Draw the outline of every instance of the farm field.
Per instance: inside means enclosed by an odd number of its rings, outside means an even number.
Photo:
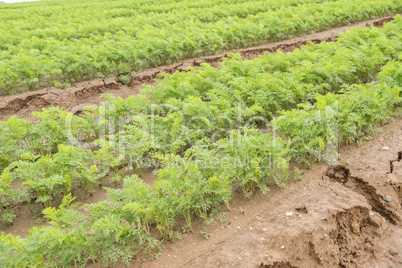
[[[72,83],[88,79],[108,77],[119,74],[121,83],[130,83],[128,73],[151,67],[175,62],[181,59],[214,54],[229,49],[255,45],[270,41],[274,41],[315,32],[336,26],[350,24],[357,21],[402,12],[402,3],[398,0],[363,0],[357,1],[335,0],[315,0],[259,1],[255,0],[189,1],[132,1],[122,0],[116,1],[74,0],[66,2],[55,0],[0,5],[0,95],[8,95],[49,86],[68,88]]]
[[[16,95],[4,96],[0,96],[0,120],[6,120],[11,116],[15,115],[19,117],[30,118],[33,111],[40,111],[44,108],[55,106],[60,106],[65,108],[75,114],[83,112],[83,107],[90,105],[98,105],[105,100],[101,96],[106,93],[110,93],[117,97],[125,98],[131,95],[137,95],[144,85],[154,85],[163,80],[161,73],[166,73],[171,74],[177,71],[182,72],[190,71],[189,67],[199,67],[201,63],[207,63],[212,66],[219,68],[219,63],[231,53],[238,53],[245,59],[249,60],[264,54],[279,51],[286,53],[291,52],[297,48],[310,42],[317,44],[324,41],[332,42],[336,40],[341,34],[354,27],[371,27],[369,26],[381,27],[385,23],[393,20],[396,15],[386,16],[386,17],[363,21],[347,26],[336,27],[326,31],[286,40],[247,48],[230,50],[213,56],[208,56],[184,60],[174,63],[144,70],[144,71],[131,74],[131,81],[130,85],[124,85],[120,83],[118,77],[103,78],[74,83],[71,88],[65,89],[59,89],[52,87],[21,93]]]
[[[229,54],[215,67],[205,63],[186,72],[163,74],[163,82],[153,85],[145,85],[138,94],[123,98],[107,94],[103,95],[105,102],[98,106],[86,107],[77,115],[59,107],[52,107],[32,113],[32,121],[13,116],[0,123],[1,217],[4,225],[18,221],[18,203],[34,215],[41,205],[47,224],[32,228],[24,239],[10,234],[0,235],[0,264],[5,267],[45,267],[95,265],[106,266],[128,264],[137,256],[158,257],[165,241],[174,241],[183,233],[190,233],[198,227],[200,219],[210,223],[224,218],[223,210],[231,211],[233,198],[269,195],[271,189],[283,189],[289,181],[301,179],[301,168],[312,167],[313,176],[316,160],[334,167],[326,168],[323,180],[338,195],[351,197],[354,188],[358,193],[349,204],[338,202],[325,217],[335,217],[338,223],[358,211],[359,218],[346,221],[351,224],[337,230],[338,234],[323,232],[332,239],[334,235],[357,240],[348,230],[363,240],[367,228],[374,233],[381,230],[379,221],[386,221],[392,232],[400,224],[401,206],[400,177],[391,175],[399,164],[398,142],[384,144],[388,149],[378,149],[386,152],[386,172],[382,167],[377,173],[389,180],[383,188],[375,190],[375,184],[381,180],[368,181],[367,174],[360,177],[357,164],[338,162],[340,149],[351,144],[362,144],[394,118],[394,112],[401,102],[402,17],[396,16],[393,21],[385,24],[383,28],[354,28],[341,36],[334,42],[310,43],[286,54],[280,51],[265,54],[250,60],[244,60],[240,54]],[[348,259],[353,254],[349,248],[330,248],[335,256],[329,260],[323,252],[303,251],[304,245],[315,244],[313,240],[305,239],[299,245],[301,254],[312,256],[319,266],[323,260],[348,267],[354,267]],[[277,254],[275,259],[247,259],[254,265],[303,265],[290,257]],[[94,195],[101,186],[106,186],[107,200],[79,205],[74,201]],[[220,261],[225,252],[212,254],[207,263],[211,266]],[[150,181],[142,180],[148,169],[155,169],[157,178]],[[310,215],[310,203],[296,207],[298,212]],[[306,187],[319,190],[319,185],[311,179],[303,182]],[[398,265],[398,253],[389,249],[387,254]],[[253,225],[250,231],[256,228],[268,233],[268,225]],[[362,263],[368,260],[367,250],[360,248]],[[193,259],[193,266],[202,266],[206,258]],[[393,204],[383,200],[385,193],[391,197]],[[360,164],[371,166],[370,159],[363,159]],[[233,238],[246,241],[245,233]],[[228,239],[229,248],[239,244]],[[335,214],[336,208],[345,210],[344,214]],[[320,197],[330,203],[329,194]],[[236,262],[245,263],[239,253]],[[359,195],[366,196],[365,202]]]

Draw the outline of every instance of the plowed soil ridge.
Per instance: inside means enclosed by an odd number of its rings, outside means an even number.
[[[325,41],[335,41],[339,34],[353,27],[367,27],[371,26],[380,27],[385,23],[391,21],[396,16],[394,15],[381,18],[364,21],[348,26],[334,28],[330,30],[318,33],[274,43],[268,43],[264,45],[229,51],[213,56],[185,60],[178,63],[150,69],[132,75],[131,86],[125,86],[118,82],[118,78],[114,77],[103,79],[97,79],[84,82],[76,83],[70,88],[63,90],[52,87],[11,96],[0,97],[0,120],[7,120],[10,116],[15,115],[22,117],[29,118],[32,111],[38,111],[44,108],[52,106],[58,106],[66,108],[75,113],[82,111],[82,108],[88,105],[98,105],[102,100],[99,95],[103,93],[112,93],[116,96],[126,97],[137,93],[144,83],[150,85],[156,84],[155,79],[161,73],[173,73],[177,71],[189,71],[188,67],[196,67],[205,62],[213,66],[218,67],[223,58],[228,56],[229,53],[240,53],[244,59],[252,59],[267,52],[274,52],[280,50],[284,52],[290,52],[309,42],[318,43]]]

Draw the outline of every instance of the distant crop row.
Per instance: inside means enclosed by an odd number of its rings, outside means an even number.
[[[361,20],[402,11],[402,3],[398,0],[361,0],[357,1],[339,0],[311,0],[270,1],[247,0],[212,1],[132,1],[122,0],[116,1],[71,1],[42,1],[31,3],[4,5],[0,6],[0,95],[16,93],[51,85],[64,88],[70,83],[86,79],[124,74],[149,67],[177,61],[184,58],[216,53],[228,49],[260,44],[268,40],[273,41],[313,32],[339,25],[349,24]]]
[[[344,144],[364,141],[384,123],[391,119],[394,108],[402,102],[402,18],[398,16],[383,28],[359,28],[342,35],[336,43],[311,44],[287,54],[280,52],[264,55],[250,61],[244,61],[236,54],[221,63],[220,70],[205,64],[189,72],[167,75],[160,85],[146,87],[140,96],[130,96],[126,100],[105,94],[106,101],[101,107],[87,107],[85,115],[77,116],[59,108],[52,108],[32,114],[40,119],[36,123],[14,117],[0,124],[0,153],[1,159],[0,196],[3,221],[11,223],[15,217],[13,202],[23,200],[29,207],[33,201],[43,204],[45,215],[52,227],[34,227],[26,239],[6,234],[0,235],[0,265],[4,267],[60,267],[84,265],[88,262],[102,263],[105,267],[118,260],[129,263],[135,255],[142,252],[158,255],[162,241],[174,238],[180,228],[191,229],[195,217],[207,218],[223,204],[230,208],[233,186],[241,187],[245,196],[250,197],[259,189],[265,194],[272,185],[283,186],[286,179],[300,177],[298,171],[290,172],[288,166],[291,158],[309,164],[318,159],[331,164],[338,158],[337,148]],[[76,208],[73,197],[80,189],[92,193],[95,187],[106,180],[118,184],[123,183],[123,189],[107,188],[108,201],[86,205],[82,208],[90,212],[90,218]],[[147,167],[157,168],[158,177],[154,185],[149,185],[140,179],[141,170]],[[52,201],[63,195],[63,202],[58,208],[52,207]],[[12,182],[19,182],[25,186],[18,190],[13,189]],[[179,226],[178,219],[184,219],[185,226]],[[153,230],[159,230],[159,235],[155,236]]]

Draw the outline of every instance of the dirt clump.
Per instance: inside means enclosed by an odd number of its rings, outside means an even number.
[[[271,265],[267,265],[261,264],[259,268],[298,268],[298,267],[290,265],[289,263],[281,262],[275,262],[275,263]]]

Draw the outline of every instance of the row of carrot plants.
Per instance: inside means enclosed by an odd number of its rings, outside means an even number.
[[[399,13],[402,9],[402,4],[397,0],[361,0],[357,1],[335,0],[295,0],[283,2],[274,1],[236,0],[212,2],[196,1],[167,1],[163,3],[125,0],[113,1],[66,1],[39,2],[0,6],[0,95],[15,93],[51,85],[64,88],[75,82],[85,79],[123,74],[153,66],[174,62],[180,59],[202,55],[213,54],[227,49],[259,44],[268,40],[272,41],[287,38],[382,15]]]
[[[344,35],[335,43],[306,46],[292,53],[267,54],[252,61],[242,61],[236,56],[223,62],[220,70],[205,65],[186,74],[178,73],[166,76],[165,81],[157,86],[144,89],[144,95],[131,96],[124,100],[106,94],[106,102],[100,107],[89,107],[84,116],[75,116],[59,108],[52,108],[32,114],[42,119],[34,123],[13,117],[1,124],[0,148],[2,169],[0,191],[4,220],[12,222],[12,202],[22,198],[29,206],[32,196],[45,207],[44,213],[54,227],[34,227],[26,239],[4,234],[0,236],[0,264],[5,267],[57,267],[85,265],[88,261],[108,265],[119,260],[129,263],[138,252],[159,253],[161,241],[152,236],[152,228],[159,230],[159,238],[169,240],[177,229],[177,217],[183,217],[188,228],[192,228],[192,221],[196,216],[207,217],[211,210],[225,203],[229,208],[233,185],[239,185],[247,197],[259,190],[266,192],[273,183],[281,187],[289,176],[288,163],[291,157],[310,164],[314,158],[332,161],[334,152],[342,144],[361,140],[381,124],[391,119],[393,109],[400,103],[401,89],[401,37],[402,19],[398,16],[395,21],[386,25],[383,29],[356,29]],[[109,173],[115,182],[123,181],[123,190],[107,188],[109,201],[84,206],[92,215],[88,218],[76,208],[72,195],[81,187],[91,192]],[[155,159],[159,160],[158,179],[153,186],[146,185],[138,176],[143,167],[155,167]],[[12,190],[11,182],[18,179],[27,188],[17,191]],[[60,195],[64,196],[62,204],[57,208],[52,207],[50,201]],[[123,177],[123,171],[134,169],[138,175]]]

